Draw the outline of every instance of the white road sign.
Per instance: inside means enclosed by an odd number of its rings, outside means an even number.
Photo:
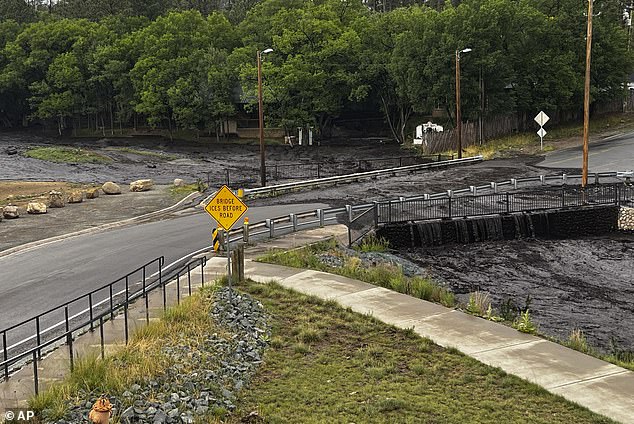
[[[548,122],[550,118],[542,111],[538,112],[540,113],[533,119],[541,126],[542,126]]]
[[[543,138],[547,133],[543,128],[540,128],[537,132],[537,134],[541,137],[539,138]]]

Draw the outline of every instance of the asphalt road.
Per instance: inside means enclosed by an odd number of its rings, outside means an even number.
[[[634,170],[634,133],[628,133],[628,134],[613,136],[594,142],[589,145],[589,152],[588,167],[590,172],[629,171]],[[545,159],[537,166],[552,168],[582,169],[582,146],[570,149],[560,150],[547,155]]]
[[[165,266],[187,255],[210,245],[210,232],[215,223],[204,211],[172,219],[74,237],[13,254],[0,258],[0,329],[6,328],[114,281],[143,264],[161,256],[165,256]],[[254,223],[265,219],[302,211],[329,207],[323,204],[296,204],[249,208],[249,220]],[[11,332],[9,344],[29,335],[25,328],[23,332]],[[53,323],[52,318],[41,324],[44,329]]]

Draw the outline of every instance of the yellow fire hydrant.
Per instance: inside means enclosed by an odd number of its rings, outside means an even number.
[[[112,405],[109,400],[103,394],[94,404],[88,416],[91,423],[98,424],[108,424],[112,409]]]

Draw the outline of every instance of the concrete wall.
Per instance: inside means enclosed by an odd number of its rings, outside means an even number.
[[[619,207],[610,205],[576,209],[504,215],[489,217],[445,220],[430,222],[396,224],[382,227],[377,230],[377,235],[390,241],[391,247],[413,247],[439,245],[451,243],[470,243],[489,240],[509,240],[529,237],[561,239],[605,234],[618,229]]]

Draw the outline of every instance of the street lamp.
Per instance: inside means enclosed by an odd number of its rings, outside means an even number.
[[[456,50],[456,85],[456,121],[457,139],[458,155],[458,159],[462,159],[462,145],[461,128],[460,93],[460,53],[467,53],[473,50],[470,48],[466,48],[462,50]]]
[[[258,83],[258,100],[259,122],[259,133],[260,155],[260,170],[261,186],[266,186],[265,152],[264,133],[263,107],[262,84],[262,69],[261,63],[263,54],[267,54],[273,51],[273,48],[268,48],[262,51],[257,51],[257,61]]]

